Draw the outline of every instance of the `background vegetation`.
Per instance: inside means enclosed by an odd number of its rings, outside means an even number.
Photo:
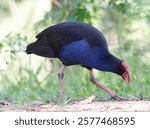
[[[111,73],[106,73],[94,70],[94,73],[97,79],[111,89],[115,91],[118,95],[133,99],[137,98],[142,99],[150,99],[150,25],[150,4],[149,0],[75,0],[10,0],[1,0],[0,3],[0,57],[0,100],[8,101],[20,104],[30,103],[34,101],[39,101],[43,103],[52,101],[55,102],[59,102],[60,98],[60,90],[58,84],[57,73],[61,63],[57,60],[53,60],[40,57],[33,55],[27,55],[25,51],[27,44],[34,41],[37,33],[49,26],[60,22],[69,21],[79,21],[88,23],[98,28],[106,37],[111,52],[115,55],[128,62],[131,78],[131,83],[129,88],[120,77]],[[68,67],[65,72],[65,101],[81,98],[94,95],[99,99],[107,99],[110,97],[100,89],[93,85],[89,80],[88,71],[78,66],[71,67]]]

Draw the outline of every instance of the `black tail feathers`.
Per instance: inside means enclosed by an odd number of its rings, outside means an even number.
[[[43,45],[36,43],[38,42],[33,42],[35,43],[30,43],[32,44],[27,45],[26,52],[28,54],[32,54],[32,53],[43,57],[47,57],[54,58],[55,56],[55,54],[52,49],[48,46],[43,46],[45,45],[41,46]]]

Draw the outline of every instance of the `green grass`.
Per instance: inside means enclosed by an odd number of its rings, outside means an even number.
[[[16,63],[20,58],[19,56],[18,59],[11,61],[7,70],[1,72],[0,85],[1,83],[0,99],[12,101],[18,104],[30,103],[34,101],[39,101],[45,103],[50,101],[55,102],[60,102],[60,91],[58,83],[57,73],[61,64],[56,59],[52,63],[52,70],[46,69],[46,66],[43,65],[43,61],[37,68],[33,70],[32,66],[23,66],[23,62],[19,62],[17,66]],[[99,71],[94,71],[97,80],[104,84],[111,89],[121,96],[132,99],[136,98],[143,99],[150,99],[150,74],[149,63],[142,61],[142,55],[138,52],[139,54],[135,53],[139,50],[135,49],[132,51],[128,52],[124,50],[121,50],[122,52],[120,57],[128,62],[129,67],[130,71],[131,81],[130,87],[126,85],[122,78],[112,73],[103,72]],[[88,97],[88,96],[95,95],[97,99],[108,99],[110,96],[106,93],[94,85],[89,81],[89,73],[87,69],[77,66],[73,66],[67,68],[65,72],[65,78],[64,76],[65,84],[65,101],[81,98]],[[119,55],[119,51],[115,51],[115,55]],[[27,60],[30,64],[33,60]],[[41,76],[44,79],[40,79]],[[23,56],[28,56],[27,54]],[[35,57],[38,58],[40,57]]]
[[[7,35],[4,40],[0,41],[0,56],[5,57],[8,63],[7,67],[4,71],[0,69],[0,100],[12,101],[18,104],[23,104],[30,103],[34,101],[39,101],[45,103],[50,101],[58,103],[60,102],[60,89],[58,83],[57,73],[61,64],[56,60],[52,62],[52,67],[50,67],[49,63],[43,59],[39,57],[32,57],[24,53],[19,53],[25,50],[27,44],[34,40],[34,36],[47,26],[56,23],[63,21],[86,21],[86,22],[94,25],[102,31],[108,38],[108,42],[115,46],[117,45],[112,43],[117,43],[119,49],[116,49],[113,53],[118,57],[124,60],[128,63],[130,71],[131,81],[130,86],[127,86],[121,77],[118,76],[111,73],[107,73],[99,71],[94,71],[97,80],[108,87],[119,95],[128,98],[132,99],[137,98],[146,100],[150,100],[150,58],[145,59],[145,53],[148,52],[149,54],[149,35],[150,35],[148,23],[150,18],[149,17],[149,12],[147,9],[148,5],[142,5],[138,3],[134,2],[128,4],[128,11],[124,11],[124,2],[120,4],[115,3],[115,0],[111,3],[107,1],[101,2],[101,6],[97,6],[93,0],[90,0],[90,2],[85,1],[74,3],[72,7],[72,2],[69,2],[67,5],[62,2],[62,7],[56,7],[51,13],[47,12],[41,20],[34,25],[31,21],[24,20],[27,24],[23,27],[17,35],[15,32],[13,32]],[[78,66],[73,66],[67,68],[65,72],[65,101],[81,98],[87,97],[93,95],[95,95],[97,99],[108,99],[110,96],[99,88],[93,85],[89,80],[89,74],[87,69],[84,69]],[[81,7],[87,5],[88,8],[84,10]],[[135,9],[130,7],[134,6]],[[38,59],[40,60],[35,60],[34,58]],[[2,53],[7,55],[2,55]]]

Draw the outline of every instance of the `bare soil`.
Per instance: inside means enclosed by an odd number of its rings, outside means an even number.
[[[87,112],[85,111],[94,112],[104,112],[115,111],[124,112],[122,111],[128,112],[132,112],[130,111],[137,112],[146,112],[146,111],[150,112],[150,101],[114,101],[110,100],[100,101],[95,101],[89,102],[85,100],[83,101],[74,101],[65,105],[60,105],[52,103],[44,104],[39,104],[38,102],[33,104],[28,105],[18,106],[14,104],[2,105],[1,103],[0,107],[0,111],[5,112],[32,112],[30,111],[39,112],[80,112],[82,111]]]

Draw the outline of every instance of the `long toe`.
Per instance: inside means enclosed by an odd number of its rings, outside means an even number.
[[[112,98],[110,99],[121,101],[127,101],[128,99],[123,97],[117,96],[119,95],[115,95],[110,97]]]

